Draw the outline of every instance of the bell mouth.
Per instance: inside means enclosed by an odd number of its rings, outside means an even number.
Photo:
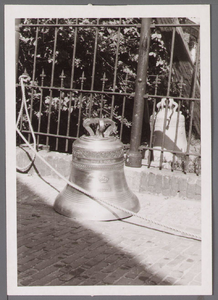
[[[123,195],[117,193],[117,197],[110,197],[110,195],[106,195],[102,197],[104,195],[93,195],[112,204],[112,206],[108,206],[103,202],[97,202],[86,195],[82,193],[67,185],[57,197],[54,204],[54,210],[60,214],[66,217],[80,220],[95,221],[110,221],[123,219],[128,218],[132,216],[131,212],[136,213],[140,210],[140,204],[138,199],[128,188]],[[113,204],[119,207],[121,208],[114,208]]]

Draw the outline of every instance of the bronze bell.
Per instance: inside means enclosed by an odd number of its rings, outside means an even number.
[[[133,212],[138,212],[140,208],[138,199],[130,190],[127,184],[124,172],[124,160],[123,145],[118,138],[110,135],[115,131],[115,123],[110,119],[105,119],[96,118],[92,119],[86,119],[83,123],[84,128],[89,132],[90,136],[83,135],[73,143],[72,167],[69,181],[79,186],[95,197],[102,200]],[[59,213],[68,217],[89,220],[111,220],[125,218],[131,216],[131,214],[101,202],[97,202],[88,196],[67,184],[63,191],[57,197],[54,204],[54,209]],[[96,133],[90,128],[91,123],[97,125]],[[107,124],[110,126],[106,128]]]

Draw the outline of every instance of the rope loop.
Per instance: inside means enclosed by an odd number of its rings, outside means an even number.
[[[33,140],[33,148],[36,152],[36,139],[35,135],[31,122],[29,115],[26,98],[25,91],[25,87],[24,82],[26,83],[31,80],[30,76],[27,74],[21,74],[23,75],[19,76],[19,80],[21,85],[22,95],[22,100],[20,109],[17,120],[16,125],[18,130],[19,123],[23,114],[23,110],[25,110],[29,126]],[[28,165],[22,168],[17,166],[16,168],[18,172],[23,173],[27,173],[33,165],[36,156],[35,152],[34,153],[33,157]]]
[[[27,74],[23,74],[19,76],[19,81],[21,82],[24,81],[22,82],[27,82],[31,80],[30,76]]]

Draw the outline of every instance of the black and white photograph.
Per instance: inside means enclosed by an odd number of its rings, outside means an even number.
[[[81,6],[5,5],[5,17],[6,145],[7,245],[7,287],[9,295],[212,295],[211,154],[210,43],[210,5],[179,5]]]

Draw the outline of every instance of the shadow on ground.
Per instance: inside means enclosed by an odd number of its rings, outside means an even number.
[[[28,185],[18,179],[17,184],[17,222],[18,262],[18,286],[49,286],[100,285],[171,285],[170,281],[164,281],[158,274],[154,274],[143,265],[138,262],[136,258],[110,243],[109,239],[96,232],[77,220],[67,218],[55,212],[52,206],[45,202],[46,194],[45,190],[45,197],[42,196],[42,190],[40,195],[32,190]],[[110,227],[110,221],[103,225]],[[102,226],[99,222],[97,226]]]

